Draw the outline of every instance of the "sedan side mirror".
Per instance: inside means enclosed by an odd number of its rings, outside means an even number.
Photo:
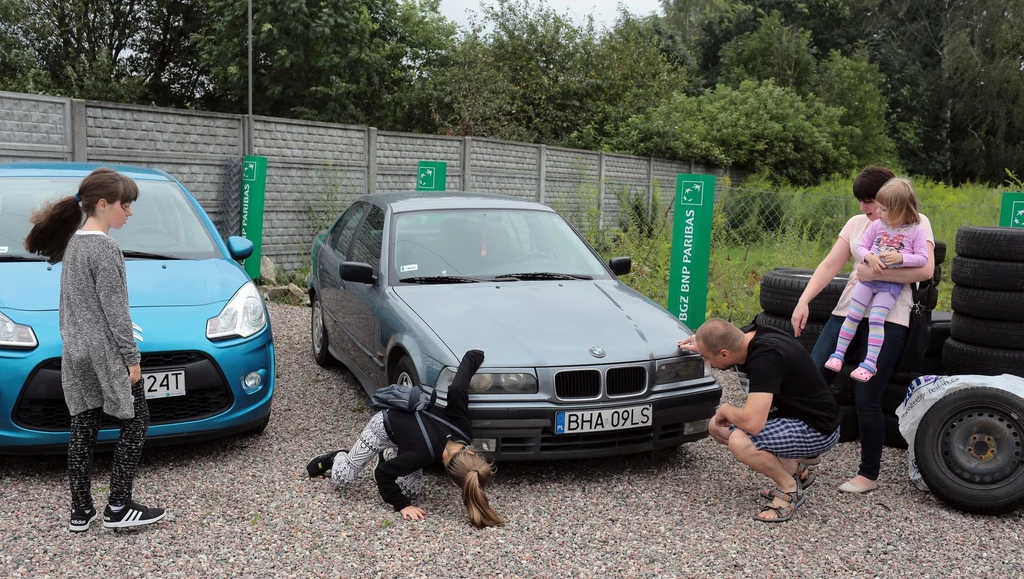
[[[238,236],[230,236],[227,240],[227,244],[230,256],[235,260],[238,261],[245,259],[252,255],[254,248],[254,244],[251,240]]]
[[[616,257],[609,259],[608,263],[609,267],[616,276],[622,276],[630,273],[631,269],[631,257]]]
[[[356,283],[373,284],[376,280],[372,266],[363,262],[355,262],[345,261],[340,264],[339,273],[342,280]]]

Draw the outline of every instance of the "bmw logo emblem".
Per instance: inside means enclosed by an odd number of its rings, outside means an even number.
[[[589,349],[589,353],[596,358],[601,358],[605,357],[606,353],[604,349],[598,346],[594,346]]]

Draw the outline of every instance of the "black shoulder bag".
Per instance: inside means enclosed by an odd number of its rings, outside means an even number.
[[[930,297],[935,288],[933,279],[909,285],[912,291],[912,303],[907,337],[901,358],[894,373],[920,374],[923,370],[923,361],[930,343],[931,318]]]

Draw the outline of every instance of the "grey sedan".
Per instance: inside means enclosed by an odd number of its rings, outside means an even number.
[[[429,392],[436,388],[441,403],[463,352],[475,348],[486,351],[486,360],[471,384],[470,405],[476,448],[500,460],[527,460],[610,456],[673,447],[707,436],[707,425],[721,399],[721,389],[699,356],[679,351],[676,343],[692,331],[658,305],[616,279],[631,270],[630,258],[612,258],[607,264],[560,214],[543,204],[507,197],[477,194],[393,193],[362,196],[314,240],[308,289],[312,307],[312,353],[319,365],[344,362],[368,393],[391,382],[417,385]]]

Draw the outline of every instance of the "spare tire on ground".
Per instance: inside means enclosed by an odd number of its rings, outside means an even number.
[[[922,478],[934,495],[952,507],[966,512],[987,515],[1010,513],[1024,505],[1024,399],[1004,390],[987,387],[970,387],[950,393],[936,402],[921,419],[915,438],[915,456]]]
[[[958,313],[954,313],[951,320],[950,329],[950,336],[959,341],[964,343],[987,347],[1015,350],[1024,350],[1024,322],[993,320],[971,317]]]
[[[954,312],[971,317],[996,320],[1024,322],[1024,292],[1012,292],[977,289],[958,285],[954,285],[951,297],[952,308]]]
[[[755,316],[755,323],[759,326],[764,326],[773,327],[781,330],[792,336],[793,334],[793,328],[791,320],[789,316],[783,317],[766,313],[762,311]],[[808,321],[805,326],[800,336],[796,338],[807,351],[811,352],[825,324],[822,322]]]
[[[959,256],[954,256],[953,261],[952,280],[954,284],[982,289],[1018,292],[1024,291],[1024,262],[1000,261]]]

